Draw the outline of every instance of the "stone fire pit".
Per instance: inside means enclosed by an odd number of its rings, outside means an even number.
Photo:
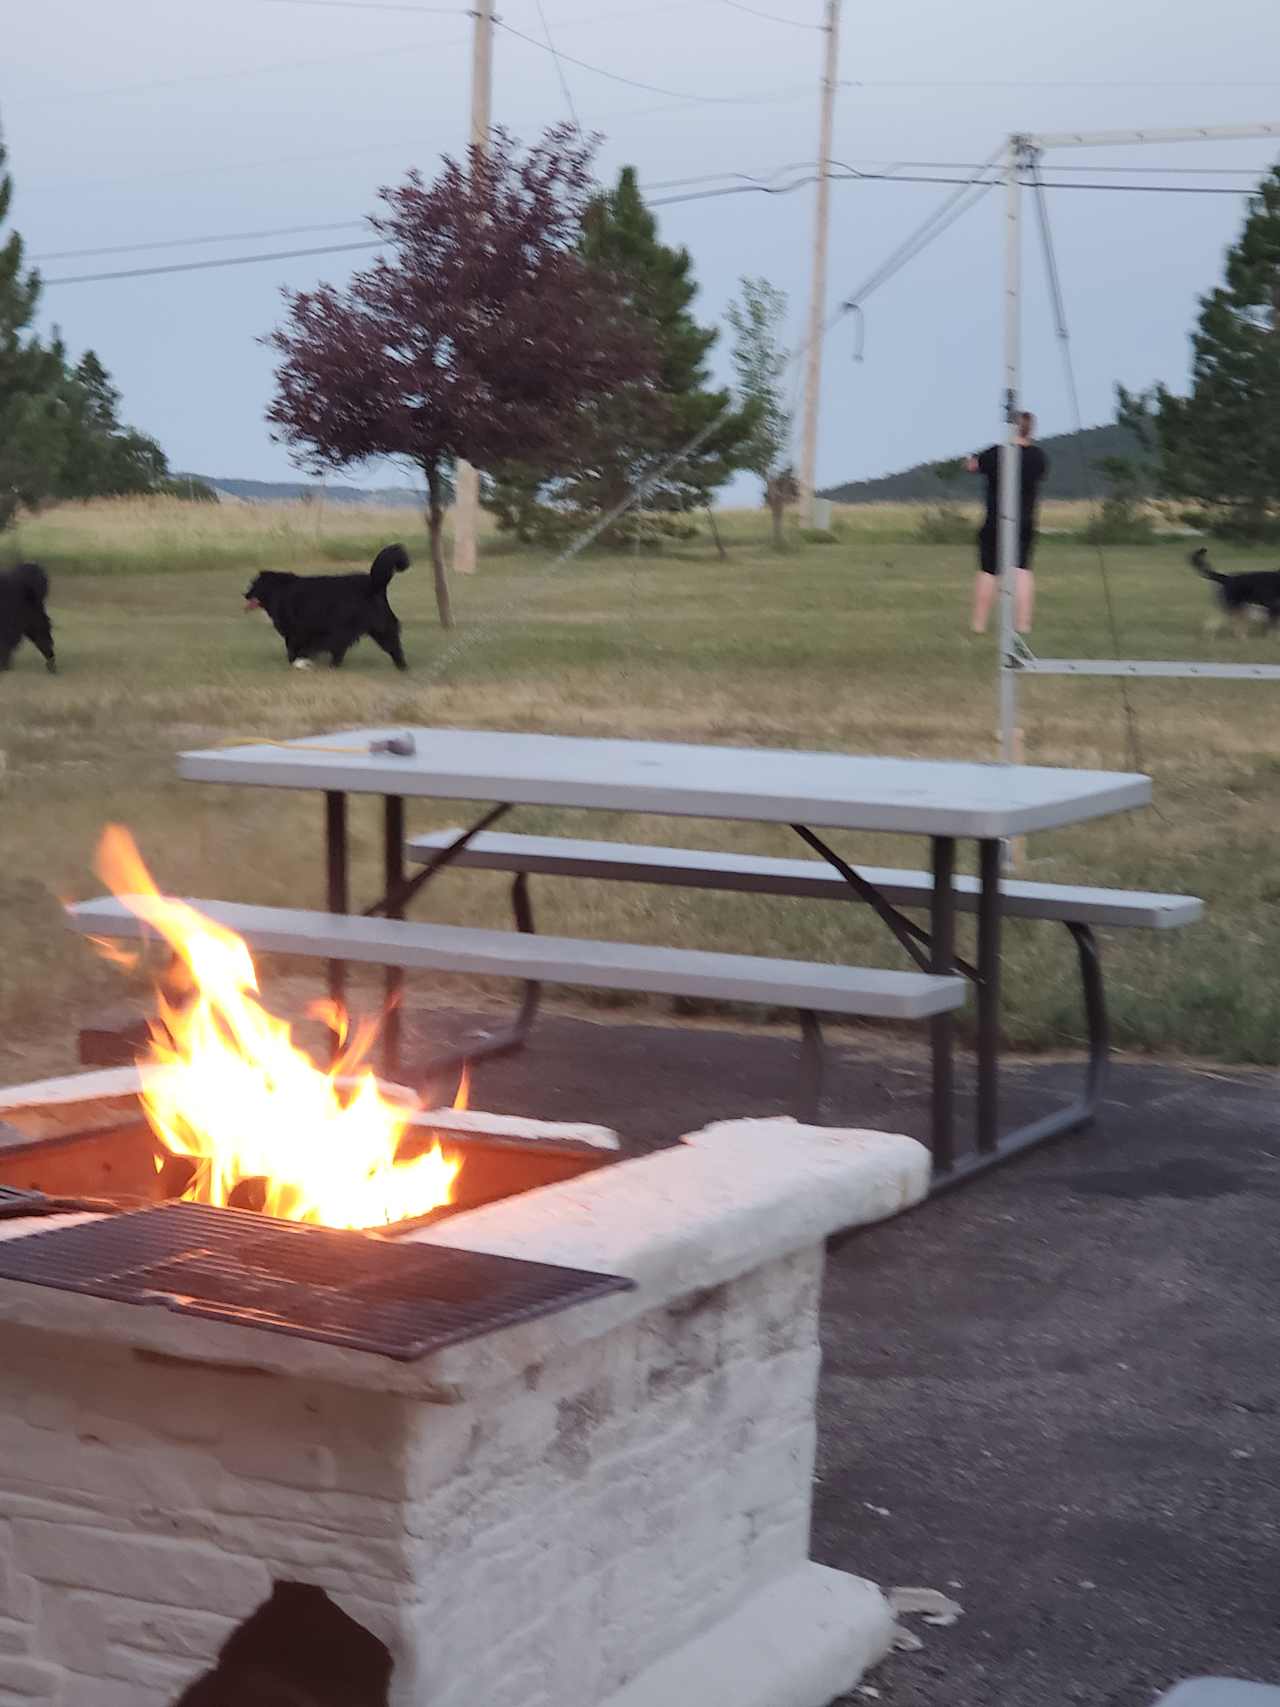
[[[893,1617],[875,1586],[808,1560],[820,1301],[826,1236],[900,1211],[927,1191],[928,1154],[906,1137],[761,1121],[715,1125],[664,1151],[593,1170],[404,1234],[407,1240],[626,1276],[635,1288],[409,1362],[8,1280],[0,1289],[0,1707],[166,1707],[213,1663],[225,1638],[284,1582],[311,1584],[386,1644],[393,1656],[391,1707],[824,1707],[888,1651]],[[67,1089],[0,1096],[0,1119],[28,1133],[115,1098],[128,1100],[128,1080],[88,1074]],[[0,1219],[0,1240],[29,1238],[75,1217]]]

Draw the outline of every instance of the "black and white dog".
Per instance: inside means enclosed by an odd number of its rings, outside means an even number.
[[[1201,548],[1192,554],[1190,561],[1197,573],[1217,586],[1219,604],[1225,616],[1241,624],[1247,623],[1250,613],[1255,610],[1264,612],[1269,630],[1280,621],[1280,570],[1258,570],[1227,574],[1214,570],[1209,562],[1207,549]]]
[[[56,661],[52,630],[46,608],[49,586],[48,577],[40,565],[28,562],[0,572],[0,671],[10,669],[13,655],[24,639],[29,640],[45,658],[48,673],[56,673]]]
[[[246,610],[264,610],[285,643],[289,664],[305,669],[316,656],[328,656],[332,667],[339,668],[351,646],[367,635],[390,657],[398,670],[408,669],[400,641],[400,624],[388,601],[388,588],[393,576],[410,568],[410,559],[403,545],[397,544],[381,549],[367,574],[304,577],[288,572],[265,571],[257,576],[245,592]]]

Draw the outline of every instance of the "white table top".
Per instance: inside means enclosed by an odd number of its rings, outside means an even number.
[[[995,839],[1066,825],[1146,805],[1151,799],[1151,779],[1137,774],[692,745],[400,726],[386,729],[349,730],[300,740],[184,753],[179,756],[179,775],[192,781],[522,805],[556,806],[753,822],[799,823],[812,827]],[[369,742],[412,733],[417,751],[410,758],[369,753]]]

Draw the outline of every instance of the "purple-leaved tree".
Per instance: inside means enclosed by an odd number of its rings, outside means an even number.
[[[325,284],[312,292],[286,293],[287,321],[266,340],[278,354],[277,391],[267,415],[277,434],[316,473],[387,456],[410,460],[424,476],[436,596],[442,627],[453,626],[443,544],[444,497],[450,468],[460,458],[479,468],[544,457],[576,429],[582,407],[616,387],[650,380],[655,360],[649,338],[610,277],[585,263],[578,251],[583,217],[595,187],[590,170],[595,146],[566,125],[552,130],[527,152],[501,129],[465,165],[446,157],[438,178],[428,186],[415,170],[401,185],[379,192],[385,210],[370,219],[389,251],[341,291]]]

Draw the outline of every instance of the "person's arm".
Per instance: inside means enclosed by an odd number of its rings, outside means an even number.
[[[981,474],[988,479],[996,479],[998,472],[999,450],[998,446],[990,446],[971,460],[973,464],[973,471]]]

